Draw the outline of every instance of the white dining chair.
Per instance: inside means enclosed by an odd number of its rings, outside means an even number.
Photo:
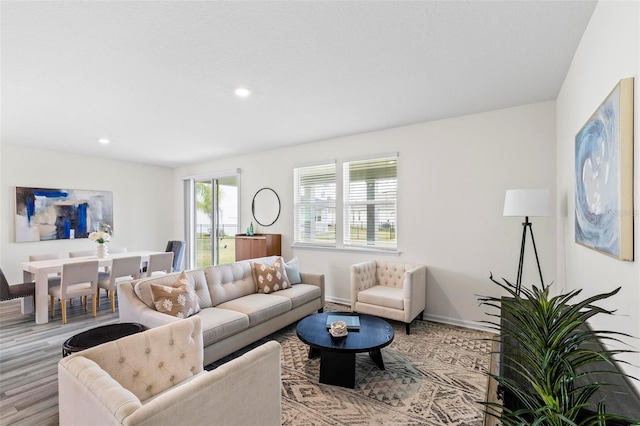
[[[115,299],[118,283],[126,281],[130,281],[139,277],[141,262],[141,256],[133,256],[113,259],[108,279],[100,279],[98,282],[98,293],[100,288],[104,288],[109,296],[111,305],[111,311],[115,313]]]
[[[56,254],[48,254],[43,254],[29,255],[29,262],[49,260],[59,259],[61,257]],[[60,274],[49,274],[48,281],[49,287],[60,285]],[[25,282],[28,281],[35,281],[35,275],[26,271],[23,271],[24,278]]]
[[[96,252],[95,250],[83,250],[81,251],[75,251],[69,252],[69,256],[70,258],[83,257],[95,256]]]
[[[50,301],[51,305],[51,316],[53,319],[55,312],[55,299],[60,300],[62,315],[62,323],[66,324],[67,320],[66,309],[66,300],[75,297],[82,297],[84,310],[87,311],[87,296],[92,295],[92,316],[96,317],[98,281],[98,266],[99,264],[97,260],[84,261],[86,262],[68,263],[63,265],[62,269],[60,285],[49,288]]]
[[[155,273],[156,275],[170,273],[172,272],[173,259],[174,253],[172,252],[164,252],[150,255],[147,268],[147,277],[151,277]]]

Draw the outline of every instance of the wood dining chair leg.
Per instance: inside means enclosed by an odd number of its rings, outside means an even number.
[[[92,296],[92,316],[95,317],[97,316],[97,299],[96,301],[97,296],[98,295],[94,294]]]
[[[60,301],[62,314],[62,324],[66,324],[67,322],[66,302],[66,300],[65,299],[61,299]]]
[[[115,300],[116,292],[115,290],[107,292],[109,293],[109,294],[111,305],[111,309],[112,313],[115,313]]]
[[[83,296],[82,299],[83,307],[85,312],[87,311],[88,303],[88,301],[87,296]]]

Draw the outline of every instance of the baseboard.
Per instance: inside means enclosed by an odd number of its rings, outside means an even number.
[[[488,325],[478,321],[471,321],[447,317],[432,315],[425,313],[424,318],[425,320],[435,322],[458,326],[467,328],[474,329],[496,333],[496,331],[488,327]],[[343,305],[350,306],[350,299],[346,299],[331,297],[325,297],[326,301]]]

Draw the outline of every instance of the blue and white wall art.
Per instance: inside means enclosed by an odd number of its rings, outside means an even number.
[[[16,211],[15,220],[16,242],[26,242],[81,238],[88,238],[89,233],[97,229],[102,222],[113,227],[113,199],[112,192],[104,191],[55,189],[24,187],[16,187]]]
[[[575,215],[575,238],[578,243],[622,260],[633,260],[633,78],[621,80],[614,89],[578,133],[575,139],[575,164],[576,186]]]

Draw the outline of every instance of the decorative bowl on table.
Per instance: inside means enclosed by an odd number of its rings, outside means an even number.
[[[333,338],[345,337],[348,334],[347,325],[345,321],[336,321],[330,324],[329,332]]]

